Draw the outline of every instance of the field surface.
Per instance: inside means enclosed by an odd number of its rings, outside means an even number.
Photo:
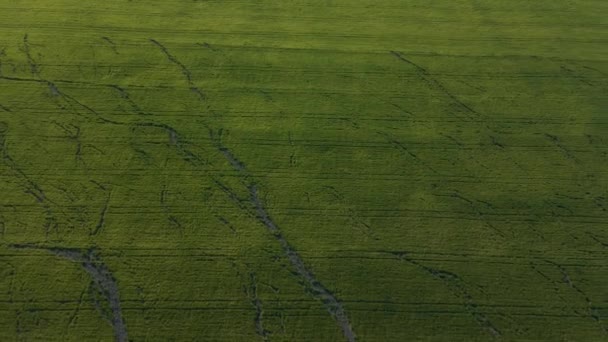
[[[96,1],[0,0],[0,341],[608,341],[608,1],[595,0],[550,1],[272,0],[118,0]]]

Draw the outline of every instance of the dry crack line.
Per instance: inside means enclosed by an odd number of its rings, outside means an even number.
[[[20,245],[11,245],[12,248],[21,249],[30,249],[45,250],[58,256],[80,264],[83,269],[90,275],[93,284],[105,298],[111,310],[111,316],[109,320],[113,328],[116,341],[121,342],[128,342],[128,335],[126,325],[123,318],[117,281],[104,263],[99,258],[94,249],[86,250],[69,248],[42,247],[35,245],[24,244]]]

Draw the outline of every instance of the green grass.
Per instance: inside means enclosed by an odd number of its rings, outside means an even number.
[[[345,339],[340,326],[256,210],[256,199],[317,281],[339,300],[359,341],[477,341],[490,340],[601,341],[608,338],[608,75],[608,4],[604,1],[362,1],[358,0],[258,1],[115,0],[103,1],[0,1],[0,303],[0,341],[60,341],[113,340],[114,333],[100,287],[81,264],[51,253],[51,248],[94,250],[118,285],[122,315],[132,341],[332,341]],[[248,190],[254,183],[259,193],[254,198]]]

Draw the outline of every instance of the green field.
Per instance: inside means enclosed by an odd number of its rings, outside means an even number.
[[[289,0],[285,1],[153,0],[0,0],[0,341],[608,341],[608,2],[599,0],[533,1]]]

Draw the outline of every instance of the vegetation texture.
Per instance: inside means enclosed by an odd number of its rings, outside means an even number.
[[[607,341],[608,329],[608,1],[595,0],[550,1],[272,0],[118,0],[96,1],[0,0],[0,341],[517,341]]]

